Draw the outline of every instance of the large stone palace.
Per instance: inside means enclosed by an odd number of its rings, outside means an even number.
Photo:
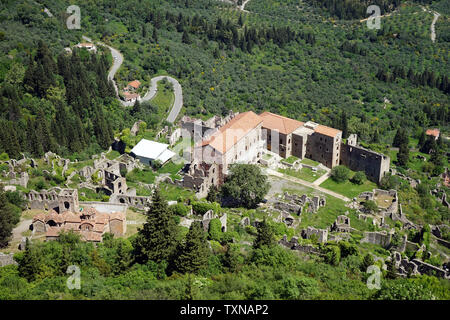
[[[229,166],[234,163],[256,163],[260,161],[263,154],[269,151],[277,154],[283,158],[293,156],[303,159],[307,158],[318,162],[329,168],[340,165],[344,165],[355,171],[364,171],[369,180],[379,183],[384,176],[389,171],[390,161],[388,156],[364,148],[358,145],[356,135],[350,135],[345,144],[342,140],[342,131],[309,121],[305,123],[269,112],[258,115],[251,111],[235,115],[226,123],[209,134],[205,134],[202,124],[199,125],[198,135],[202,136],[202,140],[195,145],[191,167],[185,179],[185,186],[193,188],[204,195],[212,184],[217,186],[221,184]],[[218,173],[216,169],[223,171]]]

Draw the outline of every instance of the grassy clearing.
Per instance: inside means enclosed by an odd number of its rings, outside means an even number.
[[[157,171],[158,175],[159,174],[169,173],[171,178],[174,179],[179,179],[182,177],[177,174],[182,168],[183,168],[184,164],[175,164],[174,162],[170,161],[163,166],[159,169]]]
[[[314,166],[318,166],[319,164],[320,163],[313,160],[305,158],[302,161],[301,159],[301,163],[304,164]]]
[[[353,183],[348,180],[342,183],[335,182],[333,179],[329,178],[319,186],[327,189],[343,195],[347,197],[352,198],[357,197],[361,193],[367,191],[371,191],[378,186],[373,182],[366,180],[362,185],[358,185]]]
[[[292,164],[297,160],[298,160],[300,159],[294,156],[291,156],[287,158],[283,160],[283,161],[287,163]]]
[[[155,179],[157,175],[151,168],[146,167],[142,170],[137,168],[134,169],[126,175],[127,183],[129,182],[133,183],[140,182],[148,184],[151,184],[155,182]]]
[[[159,81],[157,85],[157,92],[155,96],[151,101],[154,105],[158,106],[158,113],[163,114],[164,114],[169,111],[172,106],[174,102],[175,96],[172,89],[168,89],[168,86],[164,85],[162,81]]]
[[[182,188],[175,185],[168,183],[163,182],[159,184],[160,191],[164,198],[168,201],[175,201],[180,197],[184,198],[185,199],[191,197],[195,197],[195,195],[193,191],[189,189]]]
[[[313,182],[319,178],[324,174],[327,172],[323,170],[319,170],[316,172],[309,168],[303,168],[299,170],[289,169],[278,169],[279,172],[310,182]]]

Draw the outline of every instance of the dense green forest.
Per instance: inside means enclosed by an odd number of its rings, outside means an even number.
[[[111,61],[110,54],[102,49],[96,58],[80,52],[69,59],[77,66],[61,72],[65,59],[61,49],[74,45],[85,35],[102,40],[119,49],[126,59],[116,77],[120,86],[135,78],[147,82],[156,74],[169,74],[178,78],[183,86],[185,113],[191,115],[225,114],[229,109],[262,111],[269,110],[301,120],[312,120],[339,128],[339,111],[345,110],[349,118],[349,131],[357,133],[363,141],[370,142],[376,134],[381,143],[390,143],[400,122],[414,136],[419,128],[438,126],[445,132],[449,124],[448,99],[448,44],[445,31],[448,26],[448,11],[442,1],[433,2],[432,7],[443,11],[436,25],[437,39],[434,44],[430,38],[431,13],[425,12],[414,2],[398,3],[394,1],[382,1],[384,7],[397,7],[395,16],[383,18],[380,30],[371,30],[363,23],[353,20],[332,20],[323,16],[324,10],[299,1],[251,0],[246,7],[249,13],[241,13],[232,5],[214,0],[186,1],[137,1],[117,2],[108,0],[95,2],[79,1],[81,12],[81,30],[68,30],[65,26],[67,1],[3,1],[0,8],[0,49],[2,53],[0,64],[2,131],[2,150],[16,158],[20,151],[36,155],[48,150],[71,155],[87,150],[91,154],[107,146],[111,141],[113,132],[120,131],[136,119],[143,118],[149,123],[157,123],[151,117],[153,107],[147,103],[138,115],[125,110],[116,101],[110,86],[104,78]],[[27,145],[34,135],[43,136],[42,145]],[[353,2],[322,2],[342,6],[352,11]],[[45,67],[44,83],[33,84],[33,78],[41,75]],[[44,7],[54,13],[51,18],[43,11]],[[68,122],[62,127],[61,120],[68,116]],[[41,49],[38,39],[49,49]],[[26,134],[34,128],[35,133]]]

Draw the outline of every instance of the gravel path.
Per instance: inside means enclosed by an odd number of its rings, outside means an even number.
[[[352,200],[342,195],[327,189],[321,187],[316,185],[313,183],[294,177],[280,173],[271,169],[266,169],[267,174],[281,178],[285,180],[291,181],[295,183],[298,183],[316,190],[321,192],[332,196],[342,200],[346,202],[350,202]]]

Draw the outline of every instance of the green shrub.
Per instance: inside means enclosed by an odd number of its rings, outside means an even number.
[[[325,262],[327,263],[335,266],[339,265],[340,260],[341,256],[341,252],[339,246],[333,245],[328,245],[324,248],[325,258]]]
[[[9,159],[9,157],[7,153],[4,152],[0,154],[0,161],[8,161]]]
[[[355,173],[351,180],[351,182],[356,184],[361,185],[367,180],[365,173],[363,171],[359,171]]]
[[[368,200],[364,202],[363,205],[365,209],[371,212],[376,212],[378,209],[378,207],[376,203],[372,200]]]
[[[346,241],[340,241],[338,244],[341,254],[341,255],[343,258],[351,255],[359,255],[358,247],[357,246]]]
[[[208,230],[209,238],[210,240],[214,240],[219,242],[221,241],[222,233],[221,228],[222,226],[220,220],[217,218],[213,219],[212,219],[209,224],[209,232]]]
[[[182,203],[177,203],[177,204],[170,206],[170,208],[175,215],[180,216],[186,216],[189,212],[189,207]]]
[[[253,235],[257,235],[257,228],[253,227],[255,226],[248,225],[245,227],[245,231],[249,234]]]
[[[339,183],[341,183],[346,181],[349,179],[350,171],[347,167],[340,165],[341,166],[337,166],[332,169],[330,175],[333,180]]]
[[[220,210],[220,206],[218,203],[198,202],[193,202],[192,205],[193,211],[198,215],[204,215],[207,211],[212,210],[216,213],[218,213]]]

